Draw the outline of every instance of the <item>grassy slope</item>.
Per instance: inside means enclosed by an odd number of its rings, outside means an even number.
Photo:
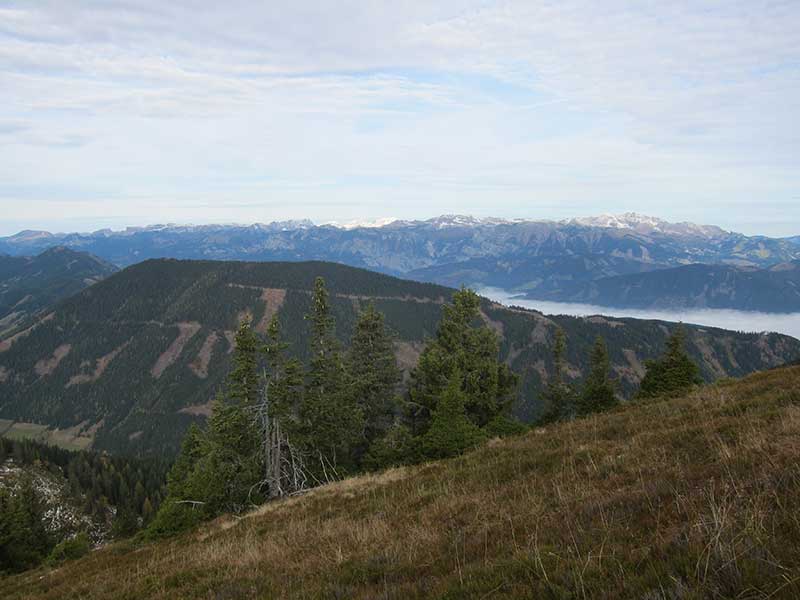
[[[225,518],[178,539],[147,546],[115,545],[55,571],[39,570],[0,582],[0,596],[7,598],[248,598],[252,597],[389,598],[445,597],[450,598],[714,598],[796,598],[800,591],[800,367],[791,367],[705,388],[685,398],[623,408],[617,412],[531,432],[524,437],[492,443],[461,458],[349,480],[267,506],[239,522]]]

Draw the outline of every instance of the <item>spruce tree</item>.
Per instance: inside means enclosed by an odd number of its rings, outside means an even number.
[[[583,415],[605,411],[613,407],[617,402],[613,383],[609,376],[610,365],[606,343],[601,336],[597,336],[589,358],[589,372],[578,400],[577,413]]]
[[[199,462],[203,455],[203,433],[197,425],[192,423],[182,441],[181,450],[167,477],[167,495],[147,529],[146,535],[151,538],[165,537],[187,529],[204,519],[211,516],[205,505],[207,494],[197,471]],[[127,515],[121,515],[118,527],[123,531],[130,526]]]
[[[168,496],[147,530],[152,537],[168,535],[186,528],[201,520],[212,518],[224,512],[238,512],[263,500],[264,496],[259,482],[263,481],[261,444],[256,411],[261,380],[258,373],[259,342],[248,321],[243,319],[236,334],[232,369],[228,379],[227,394],[218,393],[212,405],[212,412],[208,420],[206,430],[202,433],[192,425],[183,440],[181,452],[168,477]]]
[[[494,331],[480,322],[480,298],[471,290],[463,288],[453,295],[452,303],[444,306],[435,338],[427,344],[412,375],[410,391],[411,422],[415,433],[420,434],[426,431],[438,401],[455,372],[459,372],[461,379],[461,388],[465,395],[465,404],[468,417],[477,427],[484,427],[496,417],[509,410],[517,384],[517,378],[504,363],[499,361],[499,342]]]
[[[0,491],[0,571],[16,572],[37,566],[48,554],[52,546],[52,539],[44,524],[44,507],[30,476],[24,476],[14,492]]]
[[[418,439],[414,438],[409,428],[404,424],[396,421],[382,436],[375,439],[370,446],[366,454],[363,458],[362,465],[366,470],[378,470],[415,462],[419,456]]]
[[[401,376],[395,357],[392,338],[386,330],[383,315],[375,309],[371,301],[357,319],[346,360],[347,376],[347,386],[364,417],[364,444],[367,445],[390,428],[394,420],[397,404],[395,395]]]
[[[257,402],[261,382],[258,370],[259,341],[252,328],[249,319],[244,318],[240,323],[235,337],[234,347],[233,364],[228,380],[228,397],[233,404],[237,404],[243,407],[253,407]]]
[[[295,436],[299,435],[296,424],[297,414],[301,403],[303,391],[303,370],[302,363],[296,358],[287,356],[288,345],[282,338],[278,316],[274,315],[267,330],[267,342],[264,347],[264,351],[269,369],[267,387],[267,395],[269,406],[269,417],[281,420],[282,426]]]
[[[430,459],[437,459],[455,456],[476,445],[485,438],[483,433],[467,416],[465,404],[467,395],[462,391],[462,375],[456,368],[449,379],[445,388],[436,403],[436,408],[433,413],[430,426],[426,433],[422,436],[421,445],[423,456]]]
[[[677,396],[687,392],[694,386],[702,383],[699,368],[688,355],[685,350],[686,332],[681,324],[667,339],[665,353],[657,360],[647,361],[645,375],[641,382],[637,397],[641,398],[668,397]]]
[[[318,480],[324,481],[339,477],[354,467],[353,447],[358,442],[363,426],[363,416],[353,397],[346,388],[344,363],[335,332],[335,323],[331,311],[329,296],[322,277],[316,277],[312,302],[312,311],[306,317],[311,323],[310,349],[311,356],[300,414],[309,461],[307,466]]]
[[[298,490],[305,484],[305,471],[298,450],[305,447],[303,433],[298,419],[298,415],[303,395],[303,367],[298,359],[287,357],[286,350],[289,345],[282,340],[277,314],[270,321],[267,333],[267,342],[264,348],[269,369],[267,384],[259,411],[261,422],[261,435],[264,453],[263,464],[269,498],[276,498]]]
[[[566,366],[566,335],[559,326],[556,330],[553,346],[553,370],[543,394],[544,410],[540,419],[541,424],[574,418],[576,409],[576,400],[575,393],[571,386],[564,381],[564,373]]]

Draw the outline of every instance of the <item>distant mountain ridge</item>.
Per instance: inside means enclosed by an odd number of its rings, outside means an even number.
[[[698,308],[733,309],[781,313],[800,312],[800,259],[764,268],[696,264],[642,273],[607,277],[571,286],[566,286],[550,293],[530,293],[527,297],[544,300],[585,303],[616,308],[669,309]]]
[[[325,260],[446,285],[494,286],[517,291],[554,290],[571,283],[696,263],[765,266],[800,258],[800,247],[790,241],[728,232],[714,226],[674,223],[633,213],[559,221],[515,220],[446,215],[423,221],[382,220],[372,223],[314,225],[309,221],[291,221],[249,225],[210,225],[196,226],[162,225],[116,231],[103,230],[88,234],[56,234],[29,231],[0,239],[0,251],[13,255],[28,254],[56,244],[84,250],[122,267],[151,258],[174,258],[228,260]]]
[[[443,305],[455,290],[433,284],[409,281],[329,262],[254,262],[184,261],[161,259],[142,262],[113,275],[55,306],[35,323],[0,337],[0,419],[58,427],[60,436],[91,443],[95,449],[134,453],[175,453],[184,428],[208,414],[210,403],[228,372],[234,330],[239,319],[248,314],[262,333],[272,315],[277,315],[294,355],[306,360],[311,294],[315,276],[325,277],[340,339],[348,341],[358,311],[370,300],[386,315],[387,325],[397,334],[396,356],[405,370],[414,366],[426,338],[434,334]],[[577,384],[587,371],[587,356],[597,334],[608,341],[612,369],[622,395],[630,395],[644,372],[644,361],[659,354],[676,323],[596,317],[545,316],[539,312],[505,307],[483,300],[482,317],[501,339],[501,357],[522,379],[514,412],[523,419],[530,419],[541,409],[540,392],[553,372],[552,342],[557,326],[568,334],[567,377]],[[691,325],[688,329],[688,348],[706,379],[740,375],[790,362],[800,356],[800,340],[776,334],[746,334]]]
[[[83,252],[78,252],[68,248],[56,246],[49,249],[34,257],[16,257],[0,255],[0,334],[11,329],[57,302],[78,292],[118,270],[114,265]]]

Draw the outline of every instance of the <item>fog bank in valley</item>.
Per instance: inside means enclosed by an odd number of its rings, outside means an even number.
[[[486,287],[478,290],[481,295],[508,306],[514,305],[538,310],[546,314],[553,314],[579,316],[600,315],[681,322],[747,332],[761,332],[766,331],[782,333],[800,339],[800,313],[781,314],[777,313],[766,313],[725,309],[696,309],[680,310],[616,308],[598,305],[531,300],[515,297],[513,293],[497,288]]]

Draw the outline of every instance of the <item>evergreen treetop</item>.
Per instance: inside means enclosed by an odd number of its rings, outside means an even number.
[[[476,445],[484,439],[484,434],[467,416],[465,407],[466,395],[461,386],[462,378],[461,372],[457,368],[452,374],[438,401],[432,417],[430,427],[422,437],[421,446],[424,457],[432,459],[445,458],[455,456]]]
[[[346,358],[347,378],[347,387],[363,414],[364,422],[364,437],[367,444],[390,428],[393,422],[396,410],[396,394],[401,375],[395,356],[393,341],[386,329],[383,315],[375,309],[374,305],[371,301],[360,314],[356,323]]]
[[[478,427],[483,427],[499,414],[505,413],[510,407],[518,381],[517,376],[511,372],[507,365],[499,361],[499,343],[495,332],[484,324],[480,324],[480,299],[474,291],[464,288],[453,294],[452,303],[444,305],[436,337],[428,342],[412,375],[413,381],[410,390],[411,404],[415,413],[413,420],[415,430],[419,433],[424,432],[440,397],[455,372],[459,372],[468,416]]]
[[[688,355],[685,349],[686,339],[686,329],[681,325],[676,328],[667,341],[665,351],[659,359],[646,362],[646,374],[641,382],[637,397],[642,398],[652,398],[662,396],[675,396],[684,393],[696,385],[701,384],[700,369]]]
[[[597,336],[590,354],[589,367],[589,372],[584,383],[584,387],[577,401],[577,414],[584,415],[604,411],[613,407],[617,402],[613,383],[609,376],[610,366],[608,352],[605,341],[601,336]]]
[[[576,397],[575,392],[570,385],[565,382],[564,375],[566,368],[566,335],[560,327],[556,329],[553,345],[553,373],[547,382],[547,386],[543,394],[544,410],[539,420],[543,423],[547,423],[574,418],[576,410]]]

